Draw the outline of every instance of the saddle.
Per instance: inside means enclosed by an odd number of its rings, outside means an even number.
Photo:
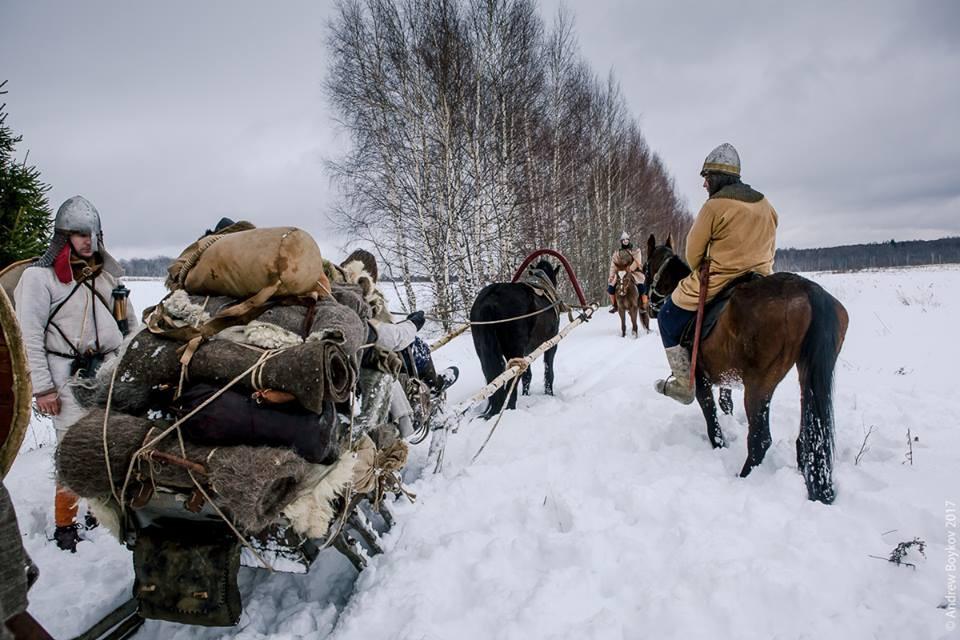
[[[706,339],[715,325],[719,317],[738,286],[764,278],[762,274],[755,272],[748,272],[731,281],[705,306],[701,328],[701,342]],[[692,351],[695,336],[696,316],[694,316],[685,327],[681,337],[681,343],[688,351]]]

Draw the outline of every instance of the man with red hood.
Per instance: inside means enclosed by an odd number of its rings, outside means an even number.
[[[54,223],[54,234],[47,252],[33,265],[24,271],[14,293],[16,311],[28,357],[36,406],[41,413],[51,416],[59,441],[69,427],[86,413],[76,402],[68,384],[72,377],[93,377],[101,363],[116,356],[125,336],[120,326],[125,319],[128,330],[135,328],[137,321],[133,309],[125,300],[126,290],[118,287],[122,269],[104,248],[99,212],[89,201],[80,196],[73,196],[60,205]],[[55,502],[55,541],[60,548],[74,552],[80,539],[79,526],[76,522],[78,496],[58,485]]]

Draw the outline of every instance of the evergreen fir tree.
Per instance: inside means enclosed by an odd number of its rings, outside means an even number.
[[[27,160],[17,161],[14,154],[16,145],[22,141],[22,136],[17,136],[6,123],[5,102],[0,107],[0,268],[15,261],[40,255],[46,248],[49,241],[52,225],[52,215],[46,195],[50,187],[41,181],[39,169],[27,165]],[[0,95],[6,94],[4,80],[0,85]]]

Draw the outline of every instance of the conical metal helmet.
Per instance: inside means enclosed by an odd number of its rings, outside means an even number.
[[[54,223],[54,232],[89,234],[91,238],[93,251],[100,251],[100,243],[102,239],[102,231],[99,213],[92,203],[80,195],[67,199],[58,209]]]
[[[723,143],[710,152],[706,158],[701,172],[701,176],[705,176],[709,173],[720,173],[739,177],[741,168],[740,159],[738,152],[730,143]]]

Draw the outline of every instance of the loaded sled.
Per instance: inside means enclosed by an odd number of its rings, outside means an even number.
[[[413,358],[376,348],[369,289],[336,279],[328,262],[319,277],[271,283],[270,260],[242,261],[229,251],[274,243],[282,265],[321,263],[315,244],[299,235],[295,246],[284,246],[292,232],[244,227],[195,243],[171,266],[170,295],[143,314],[145,327],[127,340],[119,356],[102,367],[93,381],[78,381],[71,391],[90,412],[68,430],[57,451],[58,480],[88,501],[97,518],[133,552],[135,604],[126,604],[81,638],[124,637],[144,618],[212,626],[235,625],[243,611],[237,580],[240,565],[305,573],[323,549],[333,547],[361,571],[370,557],[382,552],[381,537],[394,522],[388,504],[398,496],[414,497],[402,485],[409,444],[424,439],[444,399],[419,380]],[[258,278],[245,277],[242,270],[259,266]],[[273,231],[266,241],[242,235]],[[414,432],[399,427],[412,417]]]

